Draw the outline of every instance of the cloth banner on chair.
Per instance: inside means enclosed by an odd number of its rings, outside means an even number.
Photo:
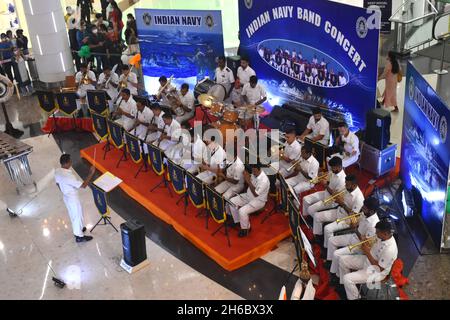
[[[111,120],[108,120],[108,129],[111,140],[113,143],[115,147],[119,149],[123,147],[124,143],[123,136],[124,129],[121,125]]]
[[[217,192],[207,185],[206,186],[206,196],[207,208],[210,212],[213,218],[217,223],[221,223],[225,222],[226,218],[225,203],[223,196]]]
[[[153,169],[156,174],[160,176],[164,174],[164,166],[163,161],[162,150],[152,144],[147,144],[150,159],[152,166]]]
[[[93,112],[91,112],[91,116],[94,130],[100,138],[100,140],[104,140],[108,135],[108,127],[106,117],[97,113]]]
[[[87,97],[88,105],[90,110],[103,115],[107,113],[108,111],[107,94],[105,91],[101,90],[87,90]]]
[[[60,111],[69,116],[72,116],[77,110],[77,102],[76,102],[78,98],[77,94],[73,92],[67,92],[65,93],[57,93],[56,95],[56,99]]]
[[[193,205],[197,208],[203,208],[205,207],[205,203],[203,185],[202,181],[197,178],[190,173],[186,171],[186,182],[188,194],[191,201]]]
[[[177,165],[170,160],[168,160],[168,166],[169,176],[173,187],[175,192],[178,194],[183,194],[186,192],[185,183],[184,185],[185,179],[185,170],[181,167]]]
[[[127,132],[125,132],[125,139],[127,146],[128,151],[134,163],[140,163],[142,160],[142,153],[140,144],[140,140],[135,136]]]
[[[109,212],[106,197],[106,192],[99,188],[93,184],[91,184],[92,191],[95,204],[100,214],[100,215],[105,216],[109,214]]]
[[[46,112],[50,114],[55,112],[58,109],[56,104],[55,101],[54,93],[50,91],[38,91],[36,92],[38,99],[40,108]]]

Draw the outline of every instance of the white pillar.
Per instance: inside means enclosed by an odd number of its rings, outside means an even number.
[[[64,81],[66,76],[74,74],[74,69],[71,51],[70,51],[67,32],[60,0],[22,0],[27,26],[28,24],[29,38],[32,44],[34,57],[35,57],[40,80],[45,83],[52,83]]]

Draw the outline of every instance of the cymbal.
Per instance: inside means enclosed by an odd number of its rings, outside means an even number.
[[[198,96],[198,100],[200,104],[207,108],[211,108],[212,105],[215,101],[216,103],[216,98],[213,96],[206,94],[202,94]]]
[[[248,106],[239,107],[238,110],[244,112],[245,112],[250,115],[259,114],[261,114],[265,112],[266,111],[264,107],[260,106],[256,106],[256,109],[255,106],[247,105]]]

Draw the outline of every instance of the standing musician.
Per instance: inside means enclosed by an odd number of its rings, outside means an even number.
[[[232,161],[226,164],[225,169],[218,171],[218,179],[224,180],[219,184],[217,185],[215,189],[218,193],[222,194],[224,198],[228,200],[232,197],[239,193],[243,191],[244,187],[244,174],[245,168],[244,164],[238,155],[237,143],[235,141],[234,146],[234,156]]]
[[[349,226],[354,231],[348,234],[330,237],[328,241],[327,259],[332,261],[330,272],[336,274],[339,278],[339,260],[342,255],[359,254],[363,253],[359,250],[350,251],[348,246],[358,243],[372,237],[376,234],[375,226],[380,221],[377,212],[379,205],[379,201],[375,198],[372,197],[365,200],[361,210],[362,212],[359,219],[348,219]]]
[[[165,128],[158,140],[153,143],[153,144],[158,146],[163,152],[168,153],[170,148],[174,147],[179,141],[181,134],[181,128],[180,124],[176,121],[170,113],[166,113],[162,116],[165,126]]]
[[[300,142],[304,142],[305,138],[308,138],[315,142],[318,142],[326,146],[328,146],[330,136],[330,132],[329,123],[322,115],[320,108],[313,108],[313,116],[310,117],[309,121],[305,130],[299,138]]]
[[[123,89],[120,94],[121,96],[119,104],[117,109],[114,113],[115,116],[122,116],[116,122],[122,125],[125,130],[129,132],[134,126],[137,114],[137,110],[136,101],[132,98],[128,89]]]
[[[168,97],[169,94],[175,95],[177,90],[176,89],[168,80],[166,76],[161,76],[159,79],[160,87],[158,90],[157,94],[155,95],[157,101],[161,101],[162,104],[166,106],[170,106],[171,105],[169,100]]]
[[[154,116],[148,127],[148,130],[146,134],[146,139],[144,139],[146,143],[152,143],[158,140],[160,137],[164,129],[165,125],[163,118],[164,114],[165,114],[162,110],[159,104],[160,103],[153,103],[151,106],[151,111],[153,112]]]
[[[154,117],[153,111],[149,108],[146,105],[143,100],[138,100],[136,103],[137,110],[137,114],[134,125],[130,131],[131,132],[137,137],[142,140],[144,140],[148,130],[148,127]]]
[[[230,199],[230,201],[233,205],[228,206],[228,212],[232,215],[234,223],[239,223],[241,228],[238,235],[240,237],[245,237],[249,234],[251,227],[249,219],[249,215],[263,208],[266,204],[270,186],[270,182],[267,176],[263,171],[260,164],[251,165],[252,171],[251,175],[246,171],[244,171],[244,180],[248,187],[247,192],[236,196]]]
[[[331,201],[327,203],[323,203],[326,199],[337,193],[345,188],[345,179],[346,175],[342,167],[342,159],[338,157],[334,157],[328,161],[330,169],[329,176],[327,180],[322,180],[322,184],[325,186],[325,190],[314,193],[303,198],[303,203],[302,214],[305,216],[309,215],[313,217],[318,212],[324,210],[330,209],[337,206],[335,202]]]
[[[217,178],[217,171],[224,168],[224,162],[226,159],[226,155],[221,145],[216,142],[216,136],[212,136],[206,141],[207,149],[207,157],[199,167],[201,171],[196,177],[201,180],[207,184],[212,184]]]
[[[358,159],[360,154],[359,145],[359,139],[354,133],[350,131],[348,125],[344,122],[338,123],[338,128],[340,136],[336,139],[334,147],[332,152],[338,152],[330,156],[338,156],[342,158],[343,162],[343,167],[346,168],[355,163]]]
[[[290,173],[288,170],[291,165],[301,157],[301,151],[302,147],[298,141],[297,142],[295,128],[287,131],[285,136],[286,138],[286,145],[283,152],[280,153],[280,169],[279,173],[285,178]]]
[[[223,55],[218,58],[218,66],[215,71],[215,82],[224,86],[226,90],[226,96],[228,96],[232,87],[232,85],[235,81],[235,79],[232,70],[226,66],[226,59]]]
[[[340,258],[339,265],[339,271],[341,283],[345,286],[346,295],[348,300],[354,300],[359,298],[359,292],[356,285],[367,283],[380,282],[386,278],[389,274],[393,264],[397,258],[398,254],[398,248],[393,233],[391,222],[388,220],[382,220],[376,224],[376,243],[372,246],[368,243],[361,244],[361,249],[364,255],[345,255]],[[357,270],[352,273],[351,270]]]
[[[254,70],[249,66],[249,61],[248,57],[242,57],[240,61],[240,65],[237,70],[237,78],[236,80],[240,79],[240,84],[243,86],[249,83],[251,76],[256,76],[256,74]]]
[[[138,83],[137,76],[135,73],[131,72],[130,68],[127,64],[122,67],[122,73],[119,79],[119,88],[122,89],[127,88],[133,96],[138,94]]]
[[[85,114],[87,113],[87,103],[86,98],[88,90],[95,90],[96,81],[96,77],[93,71],[88,69],[88,66],[83,62],[80,66],[80,71],[76,73],[75,78],[76,86],[77,90],[77,94],[80,99],[80,105],[82,109]],[[80,109],[80,107],[77,108]]]
[[[176,111],[177,115],[176,119],[180,124],[191,119],[195,117],[195,99],[193,93],[189,91],[189,85],[185,82],[181,87],[175,103],[177,108],[175,109],[180,111]]]
[[[294,188],[295,192],[299,194],[306,191],[311,189],[314,185],[309,181],[315,179],[318,175],[320,165],[319,163],[312,154],[312,150],[311,146],[307,145],[302,147],[301,152],[301,162],[293,169],[293,173],[287,176],[286,177],[286,183]]]
[[[364,196],[357,184],[357,178],[353,175],[347,175],[345,179],[345,189],[343,195],[336,197],[335,201],[338,205],[338,207],[333,209],[317,212],[313,216],[313,231],[314,235],[323,235],[323,223],[328,222],[332,222],[339,218],[343,218],[355,212],[360,212],[364,201]],[[324,238],[324,247],[327,248],[328,240],[332,233],[346,228],[336,224],[328,228]]]
[[[110,98],[108,101],[110,113],[114,111],[114,103],[119,93],[117,89],[119,85],[119,76],[114,72],[112,72],[109,66],[105,65],[103,68],[103,71],[99,76],[97,84],[97,89],[106,91]]]

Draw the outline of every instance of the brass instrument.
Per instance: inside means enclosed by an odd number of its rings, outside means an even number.
[[[134,66],[132,66],[129,71],[126,77],[124,77],[124,78],[119,84],[118,89],[119,87],[119,92],[124,89],[128,87],[128,77],[129,75],[132,71]]]
[[[160,96],[166,88],[167,86],[171,84],[171,82],[174,78],[173,74],[168,80],[165,85],[160,88],[157,93],[156,96]]]
[[[342,190],[337,193],[336,193],[323,201],[324,204],[327,204],[333,201],[339,197],[340,197],[348,190],[344,189]]]
[[[322,175],[310,180],[309,183],[314,184],[316,184],[320,182],[320,181],[325,179],[328,178],[328,172],[327,172]]]
[[[300,159],[294,162],[287,170],[289,172],[300,164],[300,163],[305,159],[301,158]],[[281,153],[280,154],[281,156]]]
[[[90,69],[90,62],[87,67],[87,70],[83,75],[81,82],[81,84],[85,85],[89,85],[90,83],[89,74],[88,76]]]
[[[351,222],[357,222],[360,217],[361,217],[361,213],[354,213],[356,214],[349,215],[343,218],[340,218],[336,220],[336,223],[339,223],[344,221],[351,220]]]
[[[375,243],[377,240],[377,236],[374,236],[355,244],[347,246],[350,251],[354,250],[354,249],[359,247],[366,243],[370,245],[371,248]]]

